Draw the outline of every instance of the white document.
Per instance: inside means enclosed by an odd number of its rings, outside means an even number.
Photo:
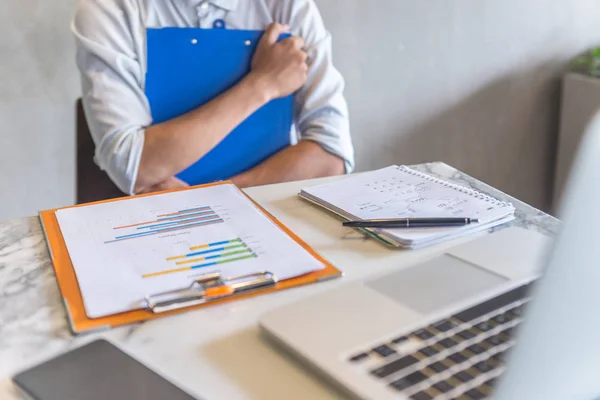
[[[56,214],[77,278],[88,317],[95,318],[146,307],[144,296],[189,286],[195,277],[219,271],[225,278],[264,271],[272,272],[280,281],[324,268],[324,265],[292,239],[267,217],[233,185],[227,184],[61,210]]]
[[[481,222],[460,227],[442,228],[386,229],[372,230],[377,234],[392,242],[409,247],[420,247],[470,233],[483,230],[514,219],[514,208],[511,204],[500,201],[477,191],[450,183],[419,172],[405,166],[392,166],[375,171],[361,174],[331,183],[303,189],[300,195],[348,219],[381,219],[435,217],[455,217],[478,218]]]

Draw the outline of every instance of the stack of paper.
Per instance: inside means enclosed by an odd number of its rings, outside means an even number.
[[[477,218],[481,222],[460,227],[440,228],[426,228],[370,229],[366,231],[389,244],[400,247],[419,248],[488,229],[514,219],[514,207],[509,203],[503,202],[476,191],[441,180],[419,172],[405,166],[391,166],[380,170],[361,174],[331,183],[303,189],[300,196],[333,212],[347,220],[360,220],[405,218],[454,217]]]
[[[224,278],[269,271],[281,281],[325,268],[324,264],[288,235],[231,183],[211,186],[60,210],[56,214],[77,278],[88,318],[97,318],[147,307],[144,297],[162,292],[189,287],[195,278],[219,271]]]

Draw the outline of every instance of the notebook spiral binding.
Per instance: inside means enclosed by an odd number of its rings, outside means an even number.
[[[477,191],[473,189],[464,187],[456,184],[450,183],[441,179],[436,178],[429,175],[413,169],[407,166],[403,165],[398,167],[401,170],[407,173],[427,180],[443,186],[451,188],[455,190],[469,195],[490,203],[501,208],[508,207],[513,207],[512,203],[498,200],[492,197]]]

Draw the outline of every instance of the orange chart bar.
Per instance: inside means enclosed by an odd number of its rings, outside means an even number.
[[[182,224],[182,225],[169,226],[159,229],[158,229],[125,235],[117,236],[114,240],[106,241],[105,244],[143,237],[149,236],[181,230],[221,223],[225,222],[221,218],[217,216],[215,219],[193,223]]]
[[[188,267],[177,268],[168,270],[160,271],[143,275],[141,276],[144,278],[149,278],[164,275],[186,271],[190,271],[196,269],[228,263],[234,262],[257,257],[257,255],[253,253],[249,253],[249,254],[234,258],[232,258],[211,262],[192,266]]]
[[[240,238],[236,239],[216,242],[190,247],[190,250],[194,251],[194,252],[176,256],[170,257],[166,260],[169,261],[183,259],[213,252],[227,250],[238,247],[245,246]],[[194,250],[201,250],[203,249],[207,249],[203,251],[197,252]],[[225,246],[227,245],[233,245],[231,246]]]

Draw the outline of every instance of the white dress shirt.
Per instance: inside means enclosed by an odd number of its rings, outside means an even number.
[[[332,64],[331,36],[325,28],[321,17],[313,0],[80,0],[72,26],[77,46],[77,63],[82,77],[82,95],[85,112],[96,147],[95,161],[125,193],[133,194],[144,141],[145,128],[152,124],[150,106],[145,95],[146,55],[146,28],[175,27],[189,27],[212,28],[215,20],[223,19],[228,29],[264,30],[272,21],[290,25],[290,32],[305,39],[309,66],[307,83],[294,95],[294,122],[293,143],[299,139],[317,142],[326,150],[344,159],[347,173],[353,169],[354,155],[349,128],[347,104],[343,96],[344,80]]]

